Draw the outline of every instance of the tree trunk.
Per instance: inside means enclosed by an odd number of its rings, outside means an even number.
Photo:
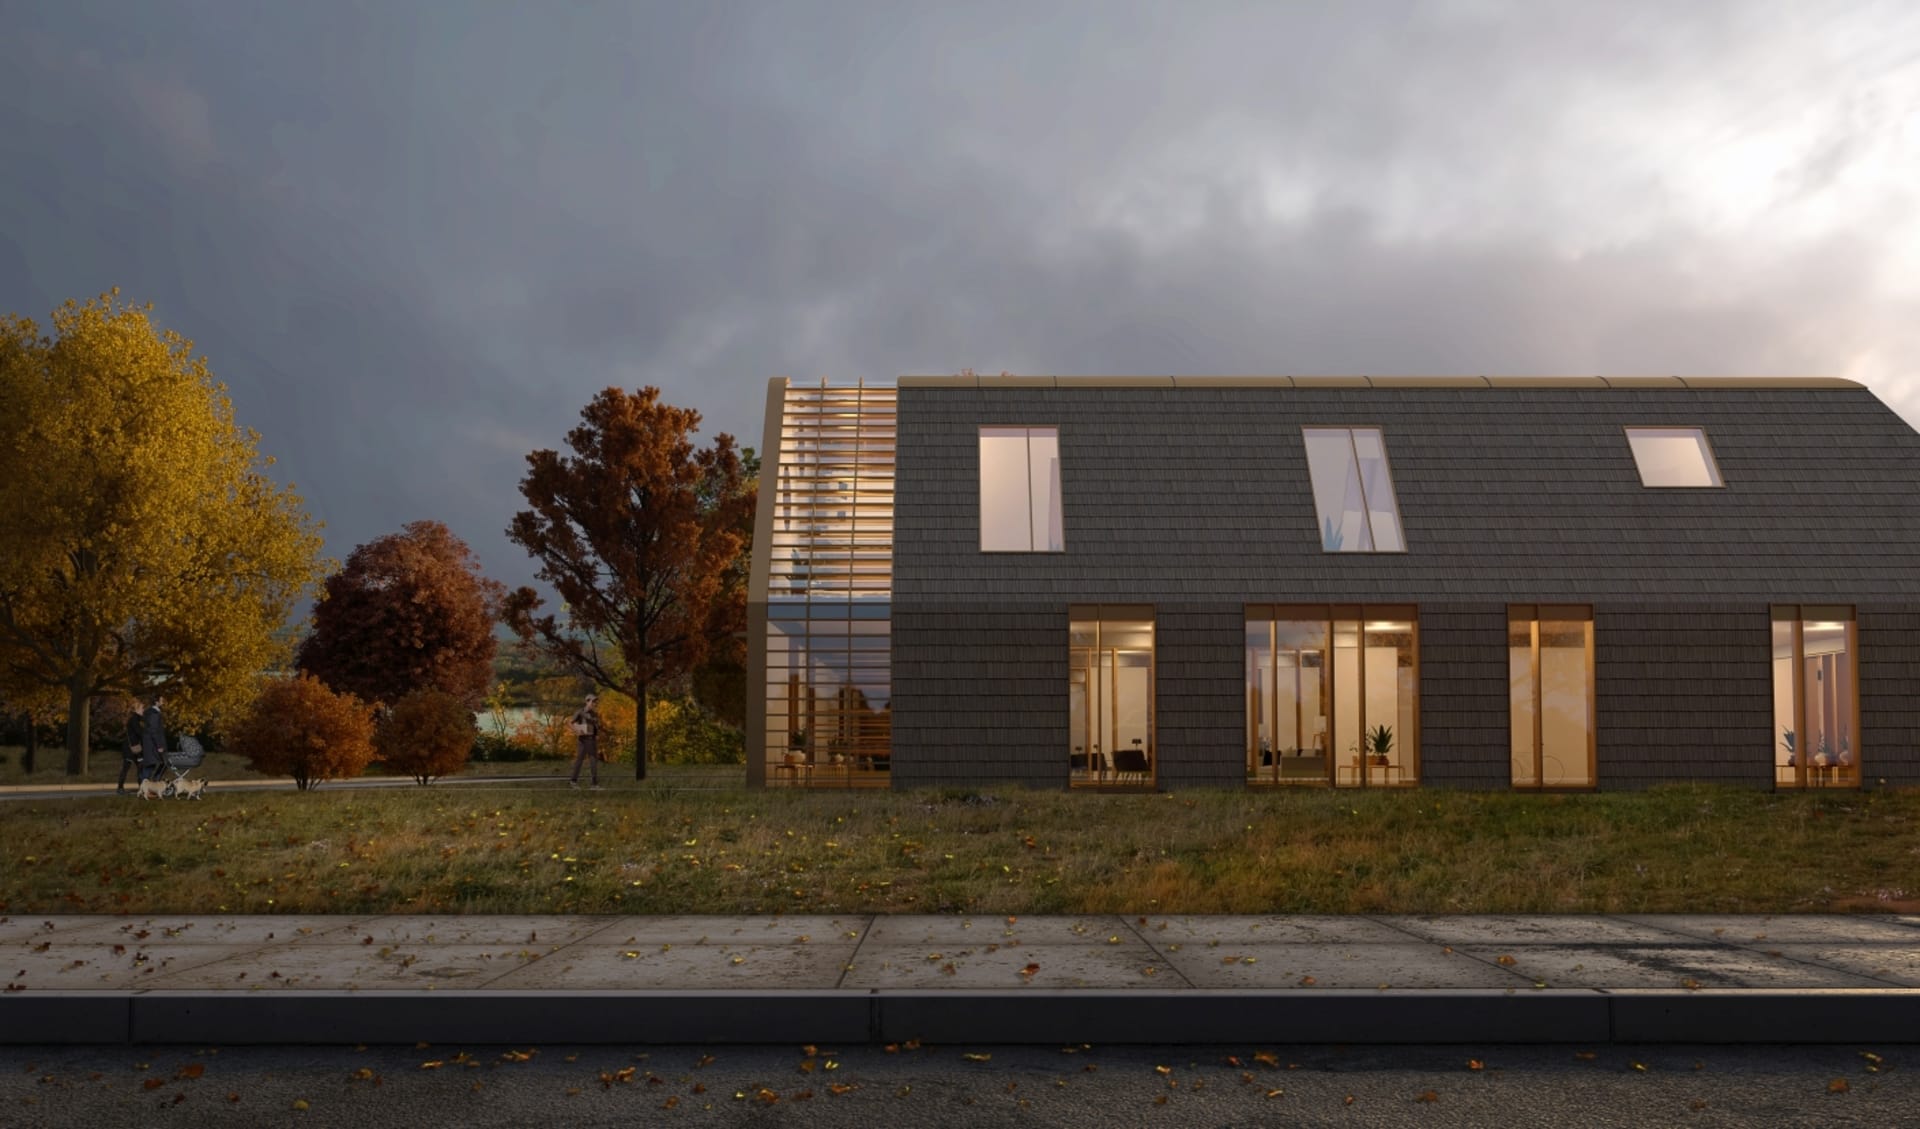
[[[69,701],[66,747],[67,755],[67,776],[87,776],[90,736],[90,687],[76,680],[68,683]]]
[[[647,771],[647,695],[649,683],[643,679],[637,682],[634,698],[637,704],[635,742],[636,781],[645,781]]]
[[[28,711],[25,715],[26,732],[25,737],[25,751],[22,764],[24,775],[29,775],[35,770],[38,747],[37,718],[33,711]]]

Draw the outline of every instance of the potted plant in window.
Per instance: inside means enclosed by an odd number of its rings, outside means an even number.
[[[1369,753],[1369,763],[1374,766],[1384,766],[1388,764],[1393,744],[1393,733],[1389,726],[1383,724],[1376,727],[1368,733],[1366,742]]]
[[[805,750],[809,736],[807,729],[803,728],[794,731],[790,734],[789,745],[789,750],[784,759],[786,764],[800,764],[805,758]]]

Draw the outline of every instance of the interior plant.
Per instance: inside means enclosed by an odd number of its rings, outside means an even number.
[[[788,763],[795,763],[802,759],[807,744],[809,733],[804,727],[791,732],[789,740],[789,753],[786,758]]]
[[[1375,765],[1384,765],[1388,763],[1388,755],[1392,752],[1393,732],[1389,726],[1382,724],[1369,731],[1367,738],[1367,746],[1372,758],[1371,763]]]
[[[1783,739],[1782,744],[1788,754],[1786,765],[1791,768],[1796,762],[1796,732],[1791,728],[1784,728],[1783,733]]]

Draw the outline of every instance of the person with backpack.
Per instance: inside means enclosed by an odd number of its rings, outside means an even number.
[[[569,720],[569,728],[576,738],[576,754],[573,762],[569,786],[577,790],[582,763],[591,764],[590,784],[591,790],[599,790],[597,734],[600,724],[600,718],[597,712],[597,695],[590,693],[585,697],[583,706]]]

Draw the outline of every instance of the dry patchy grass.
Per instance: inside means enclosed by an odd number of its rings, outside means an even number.
[[[1913,875],[1920,872],[1920,790],[1795,795],[1695,786],[1630,793],[1558,796],[1422,791],[1092,795],[1008,790],[878,793],[716,790],[653,784],[599,793],[475,785],[457,789],[226,794],[202,803],[141,804],[113,798],[7,803],[0,825],[0,912],[233,912],[766,913],[770,912],[1173,913],[1813,912],[1920,909]]]

